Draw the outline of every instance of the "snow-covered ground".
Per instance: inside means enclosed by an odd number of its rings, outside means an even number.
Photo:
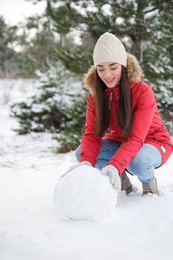
[[[57,216],[53,203],[54,188],[59,177],[71,166],[75,163],[74,152],[66,154],[55,154],[57,143],[47,134],[35,134],[24,136],[17,136],[12,129],[17,126],[17,122],[13,119],[9,117],[9,103],[13,102],[30,90],[31,82],[16,81],[0,82],[0,171],[0,260],[7,260],[106,260],[151,260],[155,259],[160,260],[171,260],[173,255],[173,154],[164,166],[156,171],[156,175],[161,193],[161,196],[145,197],[141,197],[141,185],[137,178],[129,176],[138,187],[138,193],[128,196],[121,192],[119,193],[117,206],[111,217],[98,221],[61,221]]]

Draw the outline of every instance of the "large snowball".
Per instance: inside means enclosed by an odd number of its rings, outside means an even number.
[[[111,185],[108,177],[101,174],[99,170],[93,167],[83,165],[72,170],[59,180],[55,188],[54,197],[54,204],[58,211],[58,213],[61,217],[61,219],[89,220],[99,220],[107,216],[111,215],[116,206],[117,200],[117,192]]]

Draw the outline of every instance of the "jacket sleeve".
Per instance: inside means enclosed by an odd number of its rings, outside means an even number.
[[[156,109],[156,101],[152,90],[151,87],[146,84],[146,85],[142,86],[138,86],[139,88],[141,87],[140,93],[136,94],[134,90],[132,97],[136,100],[135,110],[134,108],[133,115],[133,124],[132,128],[131,133],[126,141],[123,141],[120,147],[110,160],[108,164],[112,164],[118,169],[121,174],[123,171],[127,166],[135,155],[139,150],[143,144],[145,140],[152,122]],[[133,95],[135,96],[137,97],[133,97]]]
[[[95,129],[96,115],[94,98],[89,93],[87,100],[86,115],[86,119],[84,127],[84,132],[82,136],[82,140],[80,146],[80,161],[86,160],[90,162],[94,167],[96,163],[96,159],[101,145],[102,138],[101,136],[97,137],[95,137]]]

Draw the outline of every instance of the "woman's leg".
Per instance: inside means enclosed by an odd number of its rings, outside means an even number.
[[[116,151],[119,147],[121,143],[106,139],[102,139],[102,144],[99,151],[96,162],[96,166],[94,166],[100,170],[104,167],[105,167],[108,162],[109,162],[110,158],[114,155]],[[80,159],[80,146],[79,146],[76,151],[76,156],[78,162]]]
[[[149,183],[154,177],[154,169],[160,166],[162,161],[162,158],[160,153],[158,149],[156,149],[153,145],[149,144],[144,144],[138,152],[133,158],[131,162],[127,167],[127,170],[131,173],[137,176],[142,183]]]
[[[108,162],[118,149],[120,147],[121,143],[106,139],[103,139],[102,142],[102,144],[99,151],[96,162],[96,168],[99,168],[97,169],[102,170],[103,166],[104,168]]]

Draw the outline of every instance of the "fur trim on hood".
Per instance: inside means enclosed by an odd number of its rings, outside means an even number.
[[[128,78],[130,83],[139,82],[141,81],[141,77],[143,76],[143,72],[136,58],[136,57],[131,54],[127,53],[127,72]],[[96,68],[92,65],[89,69],[87,73],[84,77],[84,82],[85,86],[90,92],[94,97],[95,94],[95,87],[96,89],[95,82],[95,76]]]

